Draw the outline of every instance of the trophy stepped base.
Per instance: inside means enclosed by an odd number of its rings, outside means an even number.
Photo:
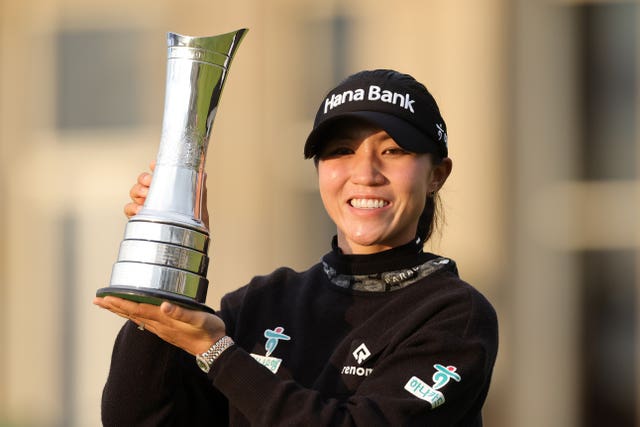
[[[215,311],[207,305],[200,303],[189,297],[178,294],[157,289],[150,289],[133,287],[115,286],[98,289],[96,293],[97,297],[113,296],[137,302],[155,305],[159,305],[165,300],[171,302],[189,309],[208,312],[215,315]]]

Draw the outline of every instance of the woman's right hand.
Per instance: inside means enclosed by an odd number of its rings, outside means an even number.
[[[136,184],[133,185],[130,190],[129,195],[132,201],[124,206],[124,212],[128,219],[130,218],[138,213],[142,208],[146,199],[152,179],[152,173],[147,172],[143,172],[138,176]],[[151,172],[153,172],[155,165],[155,161],[150,164]]]
[[[138,176],[137,181],[131,188],[129,194],[131,201],[124,206],[124,212],[128,219],[137,214],[142,208],[148,194],[152,179],[152,174],[156,165],[155,161],[150,164],[151,173],[147,172],[143,172]],[[204,186],[202,196],[202,204],[201,219],[206,227],[209,228],[209,217],[207,203],[206,172],[204,175]]]

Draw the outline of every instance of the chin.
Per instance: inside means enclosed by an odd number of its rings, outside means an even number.
[[[375,246],[381,244],[381,240],[377,237],[367,236],[349,236],[348,235],[347,240],[355,244],[362,246]]]
[[[369,253],[378,252],[389,249],[393,246],[385,242],[374,238],[368,239],[360,237],[361,238],[349,239],[348,243],[355,250],[362,253]]]

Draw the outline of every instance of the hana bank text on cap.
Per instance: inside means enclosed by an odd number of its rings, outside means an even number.
[[[329,128],[341,119],[358,118],[372,123],[383,129],[404,149],[418,153],[434,153],[441,157],[447,157],[448,153],[446,125],[441,115],[435,99],[424,86],[409,75],[390,70],[373,70],[359,72],[349,77],[328,93],[319,108],[315,118],[313,130],[309,135],[305,144],[304,152],[306,159],[317,155],[324,136]]]

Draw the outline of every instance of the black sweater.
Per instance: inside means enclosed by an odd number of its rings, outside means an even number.
[[[198,369],[193,356],[166,343],[147,331],[141,332],[130,321],[123,327],[115,343],[110,373],[103,395],[102,413],[104,426],[209,426],[214,425],[297,426],[481,426],[481,406],[487,394],[497,350],[497,320],[492,306],[479,292],[459,278],[453,261],[422,252],[415,243],[372,255],[344,255],[336,248],[310,269],[300,273],[283,267],[266,276],[256,277],[246,286],[225,296],[219,313],[236,344],[223,353],[207,375]]]

